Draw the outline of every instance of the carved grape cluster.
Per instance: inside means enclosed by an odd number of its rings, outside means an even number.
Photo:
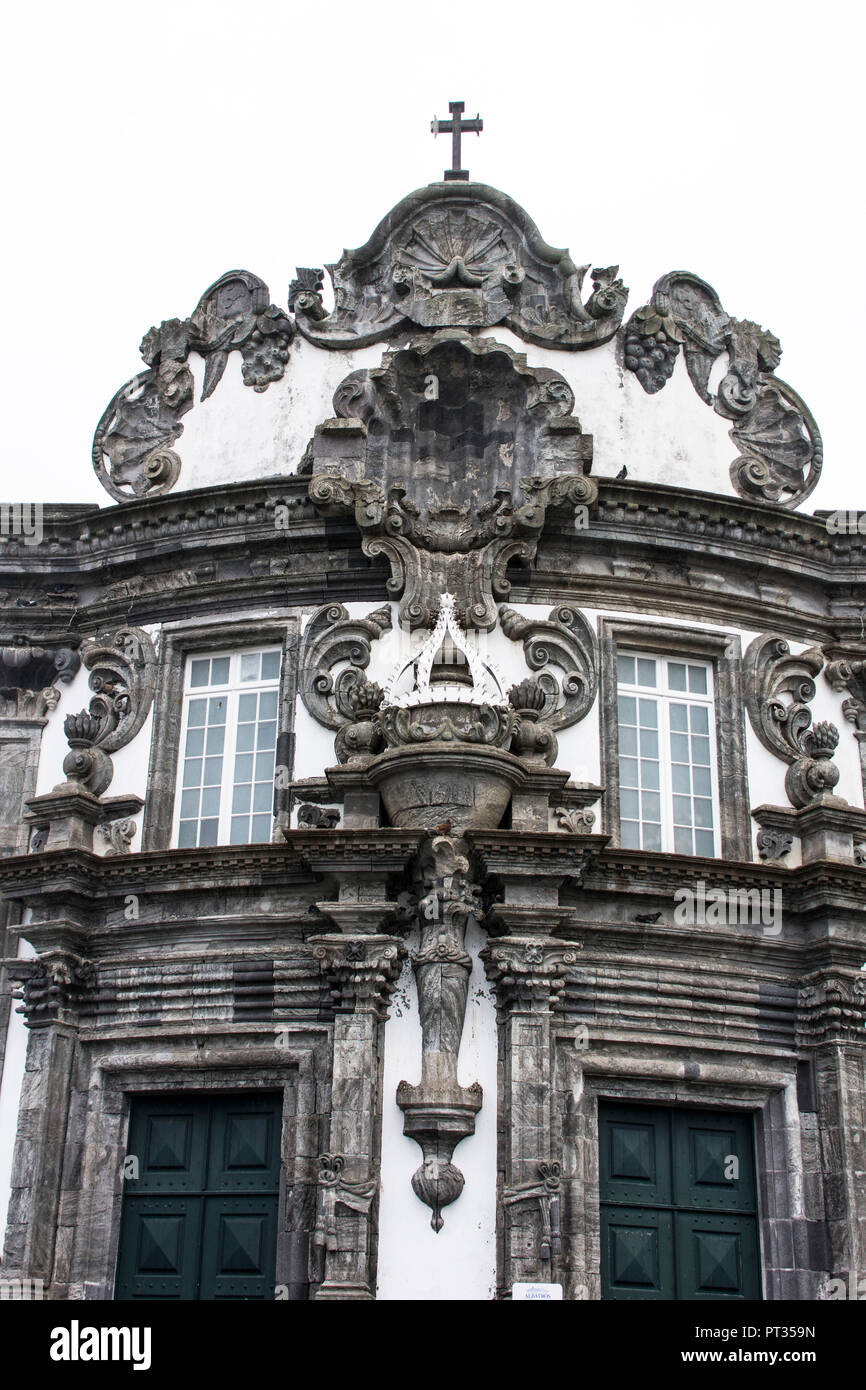
[[[665,330],[661,328],[652,335],[643,336],[634,325],[633,319],[625,333],[625,365],[635,374],[647,393],[652,394],[660,390],[672,375],[680,344],[668,338]]]

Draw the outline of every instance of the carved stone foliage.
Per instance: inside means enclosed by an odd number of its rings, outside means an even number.
[[[97,832],[102,840],[107,844],[106,857],[112,857],[128,853],[137,828],[136,823],[133,819],[125,819],[103,823],[97,827]]]
[[[116,392],[98,424],[93,443],[93,465],[102,485],[117,500],[166,492],[174,486],[180,473],[181,460],[171,447],[184,431],[180,420],[194,405],[194,377],[186,361],[193,350],[206,358],[201,400],[207,399],[219,383],[232,350],[242,353],[242,375],[245,383],[260,392],[283,376],[295,327],[284,311],[269,303],[269,290],[263,281],[246,271],[230,271],[207,289],[189,319],[170,319],[148,330],[141,342],[141,354],[148,367]]]
[[[799,1031],[801,1043],[807,1044],[859,1042],[866,1045],[866,976],[862,975],[850,977],[836,975],[823,977],[818,975],[803,982],[798,998]]]
[[[853,659],[839,659],[828,662],[824,673],[835,691],[848,691],[847,697],[843,701],[843,711],[848,722],[854,725],[857,732],[866,734],[866,659],[851,658]]]
[[[381,1019],[386,1018],[389,999],[396,986],[405,952],[402,942],[393,938],[380,936],[352,937],[333,934],[311,937],[309,943],[318,959],[336,1010],[345,1013],[370,1013]]]
[[[310,1243],[319,1249],[323,1258],[320,1262],[323,1266],[327,1255],[341,1250],[339,1227],[341,1215],[337,1208],[343,1208],[343,1216],[351,1214],[357,1217],[367,1217],[378,1188],[375,1178],[353,1181],[343,1174],[347,1162],[343,1155],[323,1154],[319,1160],[317,1218]],[[320,1271],[320,1275],[325,1273],[324,1266]]]
[[[10,978],[18,987],[12,996],[21,1002],[17,1012],[24,1015],[26,1024],[31,1029],[48,1026],[60,1019],[70,1019],[87,995],[94,990],[97,978],[96,969],[92,962],[65,952],[44,958],[16,961],[7,967]]]
[[[89,684],[94,693],[87,710],[65,717],[64,728],[70,748],[62,767],[70,781],[82,785],[95,796],[101,796],[110,784],[113,774],[110,754],[129,743],[141,729],[151,707],[156,685],[157,657],[150,637],[141,628],[126,627],[85,639],[79,651],[85,666],[90,672]]]
[[[507,196],[482,184],[425,187],[403,200],[380,224],[364,247],[345,252],[338,263],[327,267],[334,285],[335,308],[327,315],[321,299],[321,270],[299,270],[289,292],[300,333],[320,346],[342,350],[378,342],[408,328],[477,328],[502,323],[529,342],[569,349],[587,348],[606,342],[619,327],[628,293],[615,266],[591,270],[592,291],[584,301],[583,288],[589,265],[576,266],[567,251],[548,246],[527,214]]]
[[[468,863],[459,840],[443,835],[432,837],[422,862],[421,875],[410,901],[421,929],[420,948],[410,957],[417,982],[422,1036],[422,1079],[418,1087],[401,1080],[397,1093],[397,1103],[404,1112],[404,1133],[418,1140],[424,1161],[411,1180],[416,1196],[432,1209],[431,1227],[438,1233],[444,1223],[440,1210],[460,1196],[465,1178],[452,1161],[455,1145],[474,1131],[475,1115],[483,1103],[481,1085],[460,1086],[457,1079],[457,1059],[463,1029],[472,961],[465,948],[465,930],[470,917],[480,915],[480,888],[470,880]]]
[[[525,618],[506,605],[500,609],[500,620],[503,631],[513,641],[522,642],[526,663],[537,675],[534,682],[535,694],[533,698],[540,723],[558,731],[579,722],[593,705],[597,693],[599,661],[596,638],[589,624],[578,609],[564,605],[553,609],[547,619]],[[526,683],[513,687],[510,699],[520,699]],[[558,678],[550,667],[558,668],[562,675]],[[538,693],[544,697],[539,704]]]
[[[549,507],[588,505],[597,499],[597,486],[583,474],[591,459],[591,443],[572,414],[573,394],[564,379],[550,369],[528,369],[524,356],[490,339],[457,339],[452,335],[439,335],[386,355],[381,368],[351,373],[338,388],[333,403],[339,418],[320,427],[314,439],[310,499],[321,513],[354,516],[367,556],[384,555],[391,564],[390,595],[401,598],[400,617],[412,627],[433,625],[441,592],[455,594],[459,619],[467,626],[489,630],[496,622],[495,598],[506,597],[510,587],[505,571],[510,560],[531,561]]]
[[[537,1165],[538,1180],[510,1188],[504,1188],[502,1199],[506,1210],[527,1204],[538,1205],[540,1235],[538,1253],[542,1266],[548,1266],[547,1273],[561,1254],[561,1220],[560,1205],[561,1163],[544,1161]]]
[[[308,803],[301,805],[298,810],[298,827],[313,829],[333,829],[338,826],[340,819],[340,809],[335,806],[321,806]]]
[[[576,964],[580,947],[575,943],[527,940],[516,937],[491,939],[482,954],[488,977],[495,988],[498,1006],[503,1016],[516,1012],[545,1012],[556,1005],[564,993],[571,968]]]
[[[591,834],[596,818],[594,812],[586,808],[571,808],[559,806],[553,809],[558,828],[576,834]]]
[[[734,424],[730,436],[742,452],[731,465],[731,480],[741,496],[796,506],[814,490],[821,473],[823,450],[821,437],[811,412],[793,389],[774,375],[782,354],[778,338],[753,322],[734,319],[725,312],[715,291],[706,282],[687,272],[670,272],[655,284],[651,302],[637,310],[624,329],[625,363],[650,395],[660,390],[670,377],[682,345],[689,377],[701,399]],[[729,366],[714,395],[708,388],[713,364],[724,352]]]
[[[761,860],[766,861],[778,861],[791,852],[793,844],[793,834],[765,828],[758,831],[756,840],[758,853]]]
[[[81,659],[79,652],[71,646],[46,646],[37,644],[24,637],[20,637],[8,644],[0,647],[0,696],[13,701],[18,693],[31,695],[38,692],[43,692],[57,683],[70,684],[80,667]]]
[[[344,605],[330,604],[318,609],[306,626],[300,655],[300,693],[307,710],[321,725],[338,732],[337,754],[341,763],[372,754],[383,746],[377,715],[384,694],[378,685],[366,681],[363,672],[370,663],[370,645],[391,628],[391,613],[387,606],[372,612],[362,619],[351,619]]]
[[[791,804],[800,809],[834,787],[839,781],[839,770],[831,761],[840,736],[834,725],[824,721],[812,726],[812,714],[807,705],[815,696],[814,677],[823,669],[824,659],[818,648],[811,648],[796,656],[792,655],[788,643],[778,636],[766,635],[753,640],[744,656],[746,705],[753,728],[764,746],[791,765],[784,781]]]
[[[9,688],[0,690],[0,718],[11,719],[42,719],[51,711],[56,708],[60,700],[60,692],[53,686],[49,686],[40,691]]]

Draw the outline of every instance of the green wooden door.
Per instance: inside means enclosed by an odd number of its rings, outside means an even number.
[[[115,1295],[117,1299],[259,1300],[273,1297],[280,1158],[281,1099],[276,1096],[235,1096],[229,1097],[137,1098],[132,1105],[127,1156],[137,1162],[138,1178],[126,1179]]]
[[[761,1299],[751,1116],[746,1115],[601,1102],[599,1108],[602,1297],[608,1299],[688,1300]]]

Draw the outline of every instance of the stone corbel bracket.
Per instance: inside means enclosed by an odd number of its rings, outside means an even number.
[[[366,680],[363,673],[369,665],[372,644],[391,628],[391,612],[388,606],[376,610],[363,618],[353,619],[342,604],[322,606],[311,618],[305,629],[300,656],[300,692],[305,708],[318,723],[337,733],[337,755],[341,763],[373,754],[382,746],[377,717],[383,691]],[[335,677],[334,672],[338,665],[342,667]]]
[[[825,675],[834,690],[840,693],[847,692],[842,704],[843,713],[847,722],[853,725],[853,734],[859,745],[863,786],[866,796],[866,659],[858,656],[845,657],[829,660],[825,669]]]
[[[567,606],[554,607],[547,619],[525,618],[504,604],[500,609],[500,623],[503,631],[513,641],[523,643],[524,657],[531,670],[539,673],[535,682],[546,698],[538,711],[538,722],[555,730],[567,728],[582,720],[594,703],[597,694],[599,661],[595,635],[580,610]],[[563,673],[560,681],[547,667],[556,666]]]
[[[69,645],[40,645],[20,636],[9,644],[0,646],[0,700],[6,707],[6,717],[39,718],[59,702],[58,684],[70,684],[81,666],[81,652]]]
[[[346,1013],[368,1012],[380,1019],[386,1018],[390,998],[396,987],[406,949],[401,939],[383,935],[369,935],[354,938],[336,933],[309,938],[308,944],[319,961],[335,1010]]]
[[[824,667],[824,655],[816,648],[811,648],[796,656],[792,655],[788,644],[782,637],[770,634],[755,638],[745,652],[743,661],[746,705],[753,728],[764,747],[790,765],[784,782],[791,805],[801,809],[833,789],[839,780],[839,769],[830,761],[840,738],[834,724],[821,722],[812,727],[812,715],[808,705],[816,693],[814,678]]]
[[[84,788],[94,796],[101,796],[112,781],[113,769],[110,755],[131,742],[141,729],[150,710],[155,691],[158,661],[152,641],[143,629],[128,627],[83,640],[80,651],[84,665],[90,672],[89,684],[94,693],[87,710],[67,717],[63,726],[71,748],[62,765],[71,783]]]

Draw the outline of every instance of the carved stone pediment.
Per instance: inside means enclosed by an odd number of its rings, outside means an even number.
[[[589,504],[598,496],[596,486],[585,475],[591,464],[591,442],[572,413],[574,397],[565,379],[550,369],[527,367],[525,356],[491,339],[473,339],[448,331],[385,355],[381,368],[352,372],[337,389],[333,401],[338,418],[318,427],[312,445],[311,501],[323,514],[353,514],[367,555],[385,554],[392,565],[389,593],[401,599],[401,618],[412,626],[433,626],[442,592],[455,594],[458,616],[466,626],[490,629],[496,622],[495,598],[505,598],[510,587],[504,573],[510,559],[531,560],[549,506]]]
[[[484,184],[433,184],[404,198],[386,217],[363,247],[345,252],[338,263],[328,266],[335,292],[335,311],[326,315],[321,301],[319,272],[301,269],[289,292],[300,333],[321,347],[346,349],[381,341],[413,326],[436,329],[447,327],[480,328],[502,323],[529,342],[569,349],[590,348],[611,339],[620,323],[628,292],[613,267],[592,270],[592,291],[584,303],[581,289],[589,266],[576,267],[567,250],[548,245],[524,210],[506,195]]]

